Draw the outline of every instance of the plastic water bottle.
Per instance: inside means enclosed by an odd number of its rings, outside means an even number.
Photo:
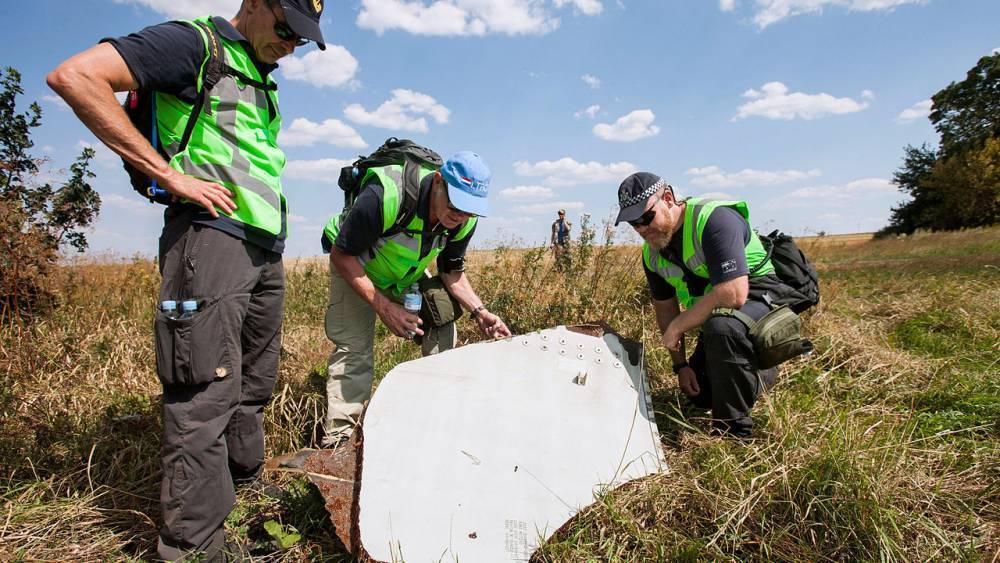
[[[160,307],[161,312],[163,312],[166,317],[170,319],[177,319],[177,305],[176,301],[172,300],[165,300],[161,302]]]
[[[405,310],[413,314],[419,314],[422,306],[422,296],[419,290],[418,284],[414,282],[403,295],[403,305]],[[416,332],[410,331],[406,334],[408,338],[413,338]]]
[[[197,300],[186,300],[182,302],[182,312],[179,319],[186,319],[191,317],[197,310]]]

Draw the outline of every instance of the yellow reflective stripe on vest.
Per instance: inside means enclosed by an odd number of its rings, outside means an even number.
[[[277,136],[281,123],[276,94],[243,84],[235,77],[225,73],[209,93],[212,114],[206,114],[203,108],[196,121],[189,144],[183,152],[178,152],[180,140],[193,107],[172,95],[157,93],[157,118],[163,146],[171,167],[185,174],[222,184],[234,191],[237,210],[226,217],[280,237],[284,237],[286,208],[280,178],[285,162],[284,154],[277,145]],[[226,64],[254,80],[265,82],[242,46],[220,36],[222,58]],[[206,42],[206,50],[210,42],[201,28],[192,23]],[[196,21],[215,27],[208,17]],[[203,82],[204,62],[197,81]],[[265,83],[274,84],[269,76]]]

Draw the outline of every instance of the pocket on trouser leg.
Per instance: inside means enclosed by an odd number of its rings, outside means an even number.
[[[188,487],[188,483],[181,459],[177,458],[165,468],[165,477],[161,483],[161,505],[163,521],[163,527],[160,534],[174,542],[181,542],[185,540],[185,535],[183,525],[183,516],[182,512],[183,494]]]
[[[231,376],[240,368],[240,331],[249,301],[249,294],[234,294],[221,297],[198,299],[198,310],[186,318],[170,318],[161,311],[157,311],[155,317],[156,358],[158,375],[163,385],[198,385]]]

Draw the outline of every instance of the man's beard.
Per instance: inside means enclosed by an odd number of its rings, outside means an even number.
[[[658,252],[665,248],[670,242],[673,235],[675,224],[668,214],[665,219],[665,229],[656,228],[651,230],[644,239],[653,249]]]

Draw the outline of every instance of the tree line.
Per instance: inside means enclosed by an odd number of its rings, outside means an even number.
[[[961,82],[953,82],[932,97],[932,109],[929,118],[940,138],[937,149],[925,144],[918,147],[910,145],[904,148],[903,165],[893,174],[894,183],[912,199],[893,208],[888,225],[879,232],[880,236],[911,233],[919,229],[938,231],[988,226],[1000,222],[1000,52],[981,58]]]

